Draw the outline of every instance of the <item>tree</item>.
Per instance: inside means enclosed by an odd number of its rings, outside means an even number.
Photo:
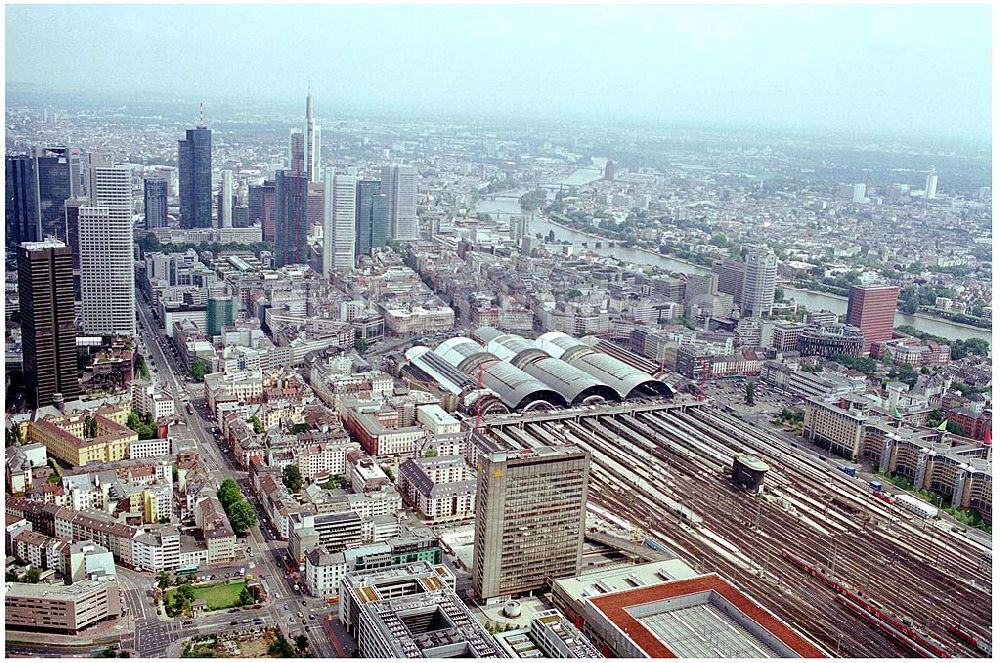
[[[308,424],[303,422],[294,424],[291,432],[294,434],[309,432],[313,428]]]
[[[433,449],[428,449],[423,455],[423,457],[428,458],[435,457],[439,456],[437,451]]]
[[[547,238],[549,242],[554,242],[555,240],[555,234],[554,230],[550,230]]]
[[[542,206],[546,201],[547,197],[547,192],[543,189],[539,188],[527,192],[520,197],[519,201],[522,211],[529,212],[536,210]]]
[[[177,590],[177,594],[182,597],[188,601],[193,601],[195,597],[196,593],[194,587],[189,584],[185,584],[180,586]]]
[[[216,495],[225,508],[243,498],[238,485],[231,479],[224,479]]]
[[[18,576],[16,572],[12,570],[5,571],[5,582],[18,582]]]
[[[308,648],[308,639],[304,634],[300,634],[295,637],[295,646],[298,651],[303,652]]]
[[[268,655],[281,658],[290,658],[295,657],[295,651],[285,638],[283,634],[276,628],[274,629],[275,641],[268,647]]]
[[[230,523],[235,533],[241,535],[247,530],[253,527],[257,524],[257,520],[256,515],[252,507],[246,500],[241,498],[239,501],[231,505],[227,514],[230,520]]]
[[[25,578],[25,582],[34,584],[39,582],[41,575],[41,570],[33,566],[30,566],[26,573]]]
[[[784,301],[784,290],[781,288],[775,288],[774,295],[774,302],[780,302]]]
[[[300,468],[295,464],[285,466],[282,475],[284,485],[292,492],[296,492],[301,489],[303,482],[302,474]]]
[[[964,428],[961,424],[956,421],[948,420],[946,426],[946,430],[951,433],[955,435],[961,436],[965,436],[966,432]]]
[[[169,587],[171,582],[170,575],[165,571],[161,571],[157,576],[157,582],[160,589],[165,589]]]
[[[244,586],[241,592],[237,603],[241,606],[246,606],[253,605],[255,601],[250,591]]]
[[[197,358],[192,361],[190,370],[192,376],[196,381],[201,382],[206,374],[210,371],[209,365],[204,360]]]
[[[755,402],[754,398],[755,394],[753,382],[747,382],[746,384],[745,403],[749,406],[753,406]]]
[[[264,433],[265,429],[259,418],[255,415],[252,415],[249,421],[252,425],[255,433],[260,434]]]
[[[354,343],[354,349],[358,354],[363,355],[367,351],[369,346],[367,342],[364,338],[357,338]]]
[[[574,288],[566,292],[566,299],[571,300],[582,296],[584,294],[579,290]]]
[[[908,363],[905,363],[899,367],[898,375],[898,379],[912,387],[917,380],[918,374],[912,365]]]

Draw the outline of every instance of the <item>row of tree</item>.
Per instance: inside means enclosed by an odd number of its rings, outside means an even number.
[[[218,498],[222,504],[232,527],[237,536],[241,536],[249,529],[257,524],[256,514],[253,508],[242,494],[237,485],[232,479],[227,479],[222,482],[217,493]]]

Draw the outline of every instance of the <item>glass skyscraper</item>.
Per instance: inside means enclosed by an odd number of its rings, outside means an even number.
[[[144,181],[144,201],[146,229],[158,228],[167,226],[167,181],[160,179],[147,177]]]
[[[276,175],[275,238],[274,267],[280,267],[292,264],[307,264],[309,259],[308,242],[309,227],[307,213],[308,177],[305,172],[297,173],[290,171],[278,171]]]
[[[357,184],[357,192],[356,241],[355,249],[356,255],[362,255],[369,254],[373,248],[377,248],[385,245],[388,227],[388,211],[387,196],[381,192],[381,182],[377,180],[359,180]]]
[[[178,142],[178,165],[181,223],[182,228],[206,228],[212,226],[211,131],[203,126],[186,130],[186,138]]]
[[[7,252],[12,255],[19,243],[29,241],[39,241],[42,237],[36,188],[35,161],[31,156],[8,156],[5,163],[6,205],[5,227]]]

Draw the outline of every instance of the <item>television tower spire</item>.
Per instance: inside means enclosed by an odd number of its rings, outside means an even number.
[[[204,116],[203,101],[199,102],[199,128],[204,128],[205,126]]]

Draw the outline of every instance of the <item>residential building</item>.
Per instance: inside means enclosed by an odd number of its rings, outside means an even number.
[[[398,467],[397,486],[400,493],[421,518],[434,521],[461,520],[472,517],[475,513],[477,485],[476,478],[461,455],[408,459]]]

